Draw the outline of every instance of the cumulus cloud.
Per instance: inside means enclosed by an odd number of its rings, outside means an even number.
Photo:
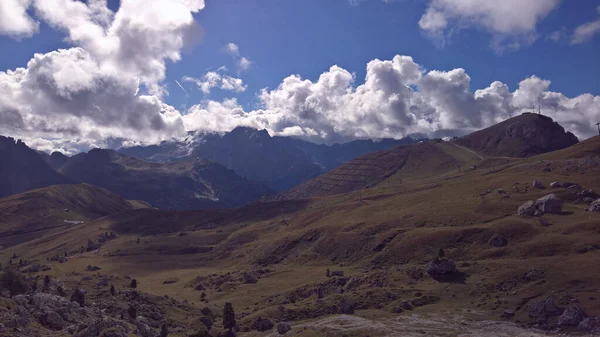
[[[27,10],[30,6],[33,0],[2,0],[0,3],[0,35],[6,35],[19,38],[20,37],[29,37],[38,31],[39,23],[34,20],[28,15]]]
[[[231,55],[236,63],[236,66],[239,72],[246,71],[250,69],[253,64],[251,60],[246,57],[241,55],[239,47],[234,43],[228,43],[223,49],[224,52]]]
[[[496,49],[501,50],[507,48],[515,49],[532,43],[537,38],[536,27],[539,21],[546,17],[552,10],[558,7],[560,0],[531,0],[525,1],[517,0],[490,1],[486,0],[430,0],[427,9],[419,21],[420,28],[429,35],[437,39],[445,39],[455,29],[463,29],[472,27],[481,29],[493,35],[492,46]]]
[[[391,60],[374,60],[369,62],[364,83],[356,86],[355,74],[335,65],[313,82],[296,75],[285,78],[278,87],[271,90],[263,89],[258,96],[261,105],[256,109],[247,111],[234,99],[228,99],[221,102],[208,100],[192,107],[183,118],[186,130],[195,130],[224,132],[239,126],[249,126],[268,130],[273,135],[294,136],[321,143],[341,142],[359,138],[402,137],[412,135],[439,137],[461,135],[471,131],[489,126],[524,112],[534,111],[540,104],[543,114],[550,116],[581,138],[591,137],[596,131],[589,121],[600,119],[600,96],[585,94],[572,98],[549,90],[551,82],[534,76],[521,80],[517,89],[512,92],[506,84],[497,81],[482,89],[471,91],[469,75],[462,69],[426,71],[410,57],[398,55]]]
[[[197,86],[205,95],[209,94],[211,89],[217,87],[221,89],[236,92],[242,92],[246,90],[247,86],[243,84],[243,80],[241,79],[226,75],[222,75],[217,71],[209,71],[201,78],[197,78],[186,76],[182,80],[186,82],[191,82],[197,85]]]
[[[154,0],[150,2],[139,0],[123,0],[118,11],[113,13],[108,7],[105,0],[90,0],[86,2],[71,0],[36,0],[32,4],[38,17],[54,27],[65,32],[68,40],[74,47],[36,55],[30,60],[26,67],[0,73],[0,115],[4,119],[0,126],[0,133],[12,135],[34,142],[38,139],[75,139],[70,144],[80,150],[96,144],[107,144],[107,139],[130,139],[146,142],[155,142],[161,139],[180,136],[185,133],[181,115],[172,107],[162,102],[160,97],[167,92],[162,82],[165,78],[167,61],[177,62],[181,57],[180,51],[186,45],[196,40],[200,31],[191,14],[204,8],[204,0]]]

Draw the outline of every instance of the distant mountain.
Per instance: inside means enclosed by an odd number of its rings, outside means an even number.
[[[399,145],[414,143],[412,138],[404,138],[399,140],[385,139],[380,141],[364,140],[358,140],[343,144],[337,144],[330,146],[316,144],[288,137],[271,137],[266,130],[260,130],[244,127],[239,127],[223,135],[202,133],[190,134],[183,142],[165,142],[155,146],[122,148],[118,152],[145,159],[155,161],[176,161],[191,157],[204,159],[216,162],[249,179],[261,182],[276,191],[283,191],[332,169],[354,158],[367,153],[392,148]]]
[[[203,160],[192,159],[167,163],[152,162],[129,156],[112,150],[94,149],[87,153],[83,153],[73,156],[61,167],[60,172],[74,180],[91,184],[104,188],[127,199],[143,200],[158,208],[165,209],[196,209],[238,207],[273,192],[269,188],[261,184],[241,177],[219,164]]]
[[[14,195],[4,198],[0,198],[0,238],[15,235],[29,233],[51,228],[62,227],[69,224],[136,209],[150,207],[140,202],[128,201],[104,189],[88,184],[67,184],[65,185],[55,185]]]
[[[528,157],[562,149],[578,143],[577,137],[570,132],[566,132],[563,127],[549,117],[543,115],[530,113],[525,113],[519,116],[508,119],[502,122],[487,128],[454,140],[455,143],[469,148],[481,154],[489,156],[520,157]]]
[[[53,152],[49,155],[46,153],[41,151],[37,151],[40,155],[49,166],[56,170],[59,170],[69,159],[69,157],[60,152],[57,151]]]
[[[402,145],[392,149],[379,151],[367,154],[354,159],[334,169],[283,192],[278,195],[266,197],[262,201],[287,200],[302,199],[321,196],[325,196],[344,193],[374,186],[393,176],[398,180],[405,178],[415,180],[456,169],[460,166],[464,167],[480,160],[477,156],[443,141],[429,140],[414,144]]]
[[[51,185],[72,183],[72,180],[57,172],[44,161],[37,152],[29,148],[26,144],[19,140],[17,142],[14,138],[0,136],[0,198],[38,188],[46,187]]]

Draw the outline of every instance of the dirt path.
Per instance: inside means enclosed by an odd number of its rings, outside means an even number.
[[[484,159],[483,157],[474,151],[462,146],[456,144],[450,141],[449,143],[461,149],[469,152],[477,156],[482,160]]]
[[[445,317],[434,315],[424,316],[414,314],[410,315],[401,315],[390,319],[374,320],[352,315],[335,315],[296,325],[292,325],[292,330],[308,329],[320,331],[339,332],[341,336],[345,333],[364,331],[369,331],[371,336],[394,337],[421,337],[425,336],[440,337],[454,336],[459,337],[532,337],[553,336],[547,332],[539,330],[523,328],[511,322],[497,321],[475,321],[465,320],[461,316]],[[273,337],[280,336],[275,330],[266,336]]]

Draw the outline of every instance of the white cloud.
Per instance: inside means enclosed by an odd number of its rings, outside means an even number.
[[[600,34],[600,19],[586,23],[579,26],[575,29],[571,42],[574,44],[578,44],[583,43],[592,39],[596,35]],[[600,5],[597,10],[600,12]]]
[[[236,63],[236,66],[239,72],[245,71],[249,70],[253,63],[251,60],[246,57],[241,55],[239,47],[234,43],[228,43],[223,49],[226,53],[230,54],[234,59]]]
[[[242,79],[233,77],[232,76],[222,75],[217,71],[209,71],[201,78],[197,78],[186,76],[182,80],[186,82],[191,82],[197,85],[200,90],[205,94],[210,94],[210,90],[213,88],[218,87],[223,90],[226,90],[236,92],[242,92],[246,90],[247,86],[243,84]]]
[[[470,88],[470,78],[463,68],[446,71],[426,71],[409,57],[397,55],[391,60],[374,60],[368,63],[365,82],[357,86],[354,74],[337,66],[333,66],[315,81],[303,79],[298,75],[288,76],[276,89],[263,89],[259,95],[260,105],[258,109],[246,111],[233,99],[220,102],[208,100],[192,107],[183,118],[186,129],[223,132],[239,126],[249,126],[266,129],[273,135],[291,135],[317,142],[333,143],[359,138],[402,137],[413,134],[425,135],[435,137],[458,135],[488,126],[524,112],[531,111],[541,104],[542,113],[551,117],[581,138],[593,136],[596,132],[589,120],[600,120],[600,96],[585,94],[572,98],[559,93],[549,91],[550,82],[533,76],[522,81],[517,89],[511,92],[507,85],[497,81],[488,87],[472,92]]]
[[[447,37],[453,29],[476,28],[482,29],[493,35],[492,47],[502,50],[506,48],[515,49],[530,44],[537,38],[536,27],[539,21],[546,17],[550,11],[558,7],[560,0],[507,0],[499,1],[477,0],[430,0],[427,9],[419,21],[419,25],[422,30],[434,37],[443,39]]]
[[[109,144],[112,140],[125,139],[142,142],[154,142],[183,135],[185,131],[181,115],[172,107],[162,102],[160,98],[166,91],[164,82],[167,61],[178,62],[182,47],[197,40],[200,31],[191,14],[204,8],[204,0],[154,0],[150,2],[139,0],[123,0],[116,14],[109,10],[104,0],[90,0],[86,3],[73,0],[35,0],[33,6],[38,18],[65,32],[73,48],[35,55],[25,67],[0,73],[0,133],[39,143],[49,140],[56,144],[69,144],[79,150],[85,150],[87,146]]]
[[[33,0],[2,0],[0,3],[0,35],[6,35],[16,37],[29,37],[38,31],[39,23],[33,20],[27,13],[27,11]]]
[[[224,48],[224,50],[225,52],[237,57],[240,55],[239,48],[235,43],[228,43]]]

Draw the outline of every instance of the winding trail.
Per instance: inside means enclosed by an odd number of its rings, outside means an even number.
[[[480,155],[474,151],[467,148],[454,143],[454,142],[449,141],[448,143],[449,143],[461,149],[469,152],[473,154],[474,154],[480,158],[480,160],[481,160],[485,159]]]

